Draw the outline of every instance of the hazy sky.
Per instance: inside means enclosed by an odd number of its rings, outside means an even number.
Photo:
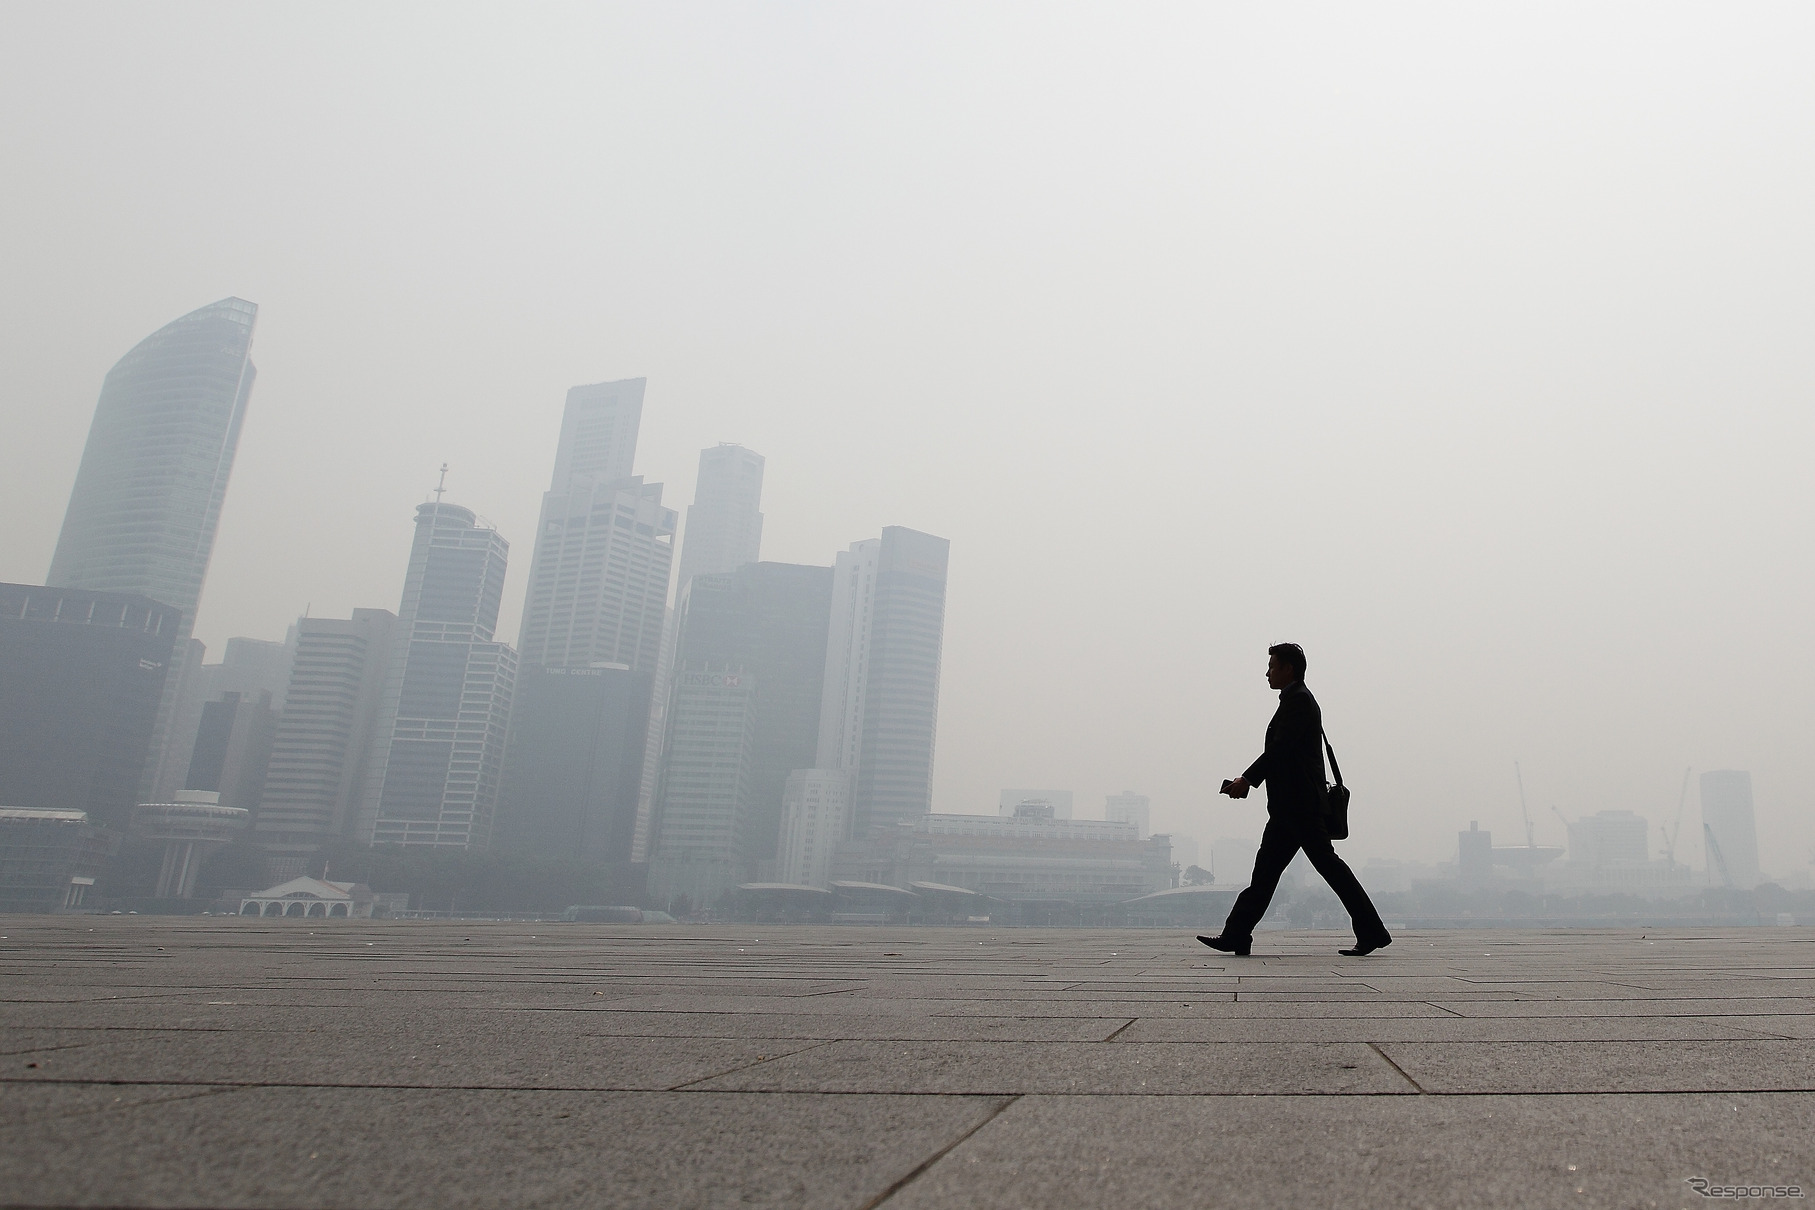
[[[1002,785],[1073,786],[1083,816],[1123,787],[1153,794],[1157,829],[1257,837],[1263,808],[1213,796],[1256,752],[1273,700],[1262,679],[1268,642],[1299,640],[1355,797],[1351,858],[1450,859],[1468,821],[1520,838],[1512,760],[1522,760],[1540,843],[1563,843],[1557,815],[1626,807],[1667,823],[1685,766],[1753,771],[1766,870],[1807,869],[1815,836],[1810,456],[1815,443],[1815,11],[1804,5],[1058,6],[779,5],[525,7],[9,4],[0,10],[1,579],[42,582],[104,372],[141,337],[186,311],[235,293],[258,303],[257,380],[197,627],[215,659],[228,635],[280,638],[294,616],[397,604],[414,508],[449,461],[449,497],[493,520],[514,546],[501,635],[514,641],[535,521],[569,385],[643,374],[649,381],[637,467],[685,511],[701,446],[735,440],[767,455],[765,558],[814,563],[892,523],[939,533],[953,543],[934,809],[991,812]],[[1680,855],[1702,860],[1693,790]]]

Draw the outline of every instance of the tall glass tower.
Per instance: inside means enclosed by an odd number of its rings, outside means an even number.
[[[465,507],[436,502],[419,506],[391,661],[377,716],[377,742],[367,778],[356,835],[371,842],[468,848],[486,847],[491,838],[517,663],[515,651],[494,640],[509,544]]]
[[[929,812],[949,544],[946,539],[900,527],[885,527],[881,537],[857,543],[836,559],[817,754],[818,768],[847,771],[853,778],[849,834],[855,839]]]
[[[47,586],[142,595],[181,612],[150,744],[142,794],[186,765],[189,754],[171,743],[173,716],[203,657],[201,645],[190,637],[240,432],[256,372],[249,356],[257,314],[256,304],[230,297],[180,317],[144,339],[115,364],[104,381],[47,579]]]
[[[646,844],[653,807],[667,675],[665,631],[677,512],[662,505],[662,484],[648,484],[630,474],[647,380],[636,378],[573,387],[567,395],[551,487],[544,493],[517,648],[524,668],[579,668],[613,663],[652,677],[655,686],[648,712],[655,724],[647,727],[632,854],[639,860]],[[525,682],[541,687],[557,682],[531,676]]]
[[[191,633],[236,447],[256,371],[249,359],[257,305],[230,297],[187,314],[148,336],[116,363],[105,378],[47,580],[49,586],[139,594],[182,610],[181,638]]]
[[[758,561],[763,518],[760,505],[765,460],[760,454],[736,444],[724,443],[701,451],[694,503],[689,507],[679,563],[678,585],[683,590],[695,575],[728,573]]]

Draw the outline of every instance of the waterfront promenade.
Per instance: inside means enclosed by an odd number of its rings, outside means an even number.
[[[13,916],[0,918],[0,1201],[17,1206],[954,1207],[1611,1207],[1708,1205],[1690,1184],[1799,1187],[1815,1197],[1815,929],[1412,932],[1367,959],[1338,958],[1346,933],[1261,933],[1251,959],[1220,956],[1173,932]]]

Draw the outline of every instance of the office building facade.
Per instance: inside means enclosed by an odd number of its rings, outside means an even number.
[[[741,839],[732,859],[740,864],[740,877],[773,879],[781,841],[784,790],[791,771],[813,765],[817,751],[832,580],[831,568],[777,563],[751,563],[731,573],[697,576],[685,587],[676,655],[682,667],[737,667],[753,680],[750,696],[752,743],[749,767],[742,773],[749,786],[735,831]],[[677,731],[670,738],[669,759],[687,763],[689,734]],[[670,837],[658,832],[657,859]]]
[[[683,589],[695,575],[728,573],[759,560],[763,517],[760,508],[765,460],[760,454],[735,444],[723,443],[701,451],[694,501],[687,511],[686,528],[680,556],[678,584]]]
[[[1144,839],[1151,834],[1151,799],[1147,796],[1124,790],[1119,794],[1106,796],[1105,819],[1110,822],[1126,822],[1136,825],[1138,837]]]
[[[289,676],[292,651],[290,643],[235,637],[228,640],[220,663],[205,663],[205,650],[197,640],[188,640],[195,659],[181,663],[182,683],[174,693],[166,691],[166,699],[172,703],[167,739],[155,758],[158,764],[150,780],[150,798],[166,802],[178,789],[197,788],[189,784],[188,770],[201,729],[205,707],[235,693],[240,700],[256,700],[262,695],[269,696],[273,710],[281,710]]]
[[[140,342],[114,365],[105,377],[46,582],[48,586],[140,595],[180,611],[179,643],[191,634],[256,370],[249,357],[257,315],[256,304],[230,297],[174,320]],[[175,702],[167,694],[154,731],[154,752],[165,749]],[[168,678],[167,690],[180,688],[182,663],[195,654],[184,644],[173,651],[177,675]]]
[[[230,690],[214,700],[205,703],[183,790],[213,792],[221,806],[253,812],[262,796],[279,716],[268,691],[260,691],[256,696]]]
[[[791,771],[783,789],[783,824],[779,854],[778,882],[822,888],[829,884],[835,855],[847,832],[852,776],[846,771],[811,768]]]
[[[621,663],[636,671],[653,673],[659,656],[672,564],[677,513],[661,505],[662,484],[646,484],[630,474],[646,380],[633,379],[573,388],[567,398],[553,481],[542,503],[518,645],[524,666],[583,667],[596,663]]]
[[[678,514],[662,505],[662,484],[647,484],[631,474],[646,381],[638,378],[573,387],[567,395],[551,484],[542,501],[518,645],[522,666],[551,668],[619,664],[654,678],[635,833],[646,843],[654,804],[665,704],[668,604]]]
[[[631,859],[641,786],[652,677],[619,664],[577,668],[523,667],[517,681],[499,812],[497,845],[541,856],[608,865],[627,865]]]
[[[398,618],[386,609],[354,609],[349,619],[302,618],[295,625],[293,657],[254,827],[257,840],[267,852],[267,876],[278,882],[302,874],[307,858],[330,839],[351,836],[377,739],[377,725]]]
[[[183,625],[181,610],[140,595],[0,584],[0,806],[82,811],[91,825],[124,829],[138,799],[171,654]]]
[[[0,806],[0,913],[47,913],[83,909],[90,891],[120,847],[122,833],[91,823],[86,812],[76,809],[47,809]]]
[[[1700,775],[1700,791],[1707,865],[1712,884],[1751,890],[1761,881],[1751,779],[1750,772],[1737,770],[1713,770]]]
[[[741,666],[682,661],[678,665],[671,689],[664,767],[660,781],[656,847],[649,860],[648,886],[651,896],[668,905],[684,896],[695,908],[709,908],[744,878],[752,819],[752,779],[756,742],[756,678]]]
[[[948,540],[900,527],[886,527],[881,537],[855,544],[836,559],[816,767],[847,770],[854,775],[850,827],[853,838],[916,819],[930,810],[946,579]]]
[[[420,506],[378,725],[380,750],[362,796],[360,837],[376,843],[461,848],[484,847],[490,840],[517,664],[515,651],[494,639],[509,544],[494,530],[480,525],[471,510],[440,502]]]

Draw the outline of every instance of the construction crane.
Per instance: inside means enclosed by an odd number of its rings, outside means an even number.
[[[1709,859],[1709,874],[1718,866],[1724,888],[1732,888],[1734,883],[1719,845],[1710,826],[1704,821],[1704,839]]]
[[[1671,865],[1675,865],[1675,847],[1680,830],[1686,795],[1692,771],[1692,767],[1686,768],[1679,794],[1679,801],[1673,826],[1669,829],[1660,828],[1665,844],[1665,854]]]
[[[1519,762],[1515,759],[1515,773],[1518,784],[1522,817],[1527,838],[1527,848],[1535,848],[1535,838],[1534,829],[1528,813]]]

